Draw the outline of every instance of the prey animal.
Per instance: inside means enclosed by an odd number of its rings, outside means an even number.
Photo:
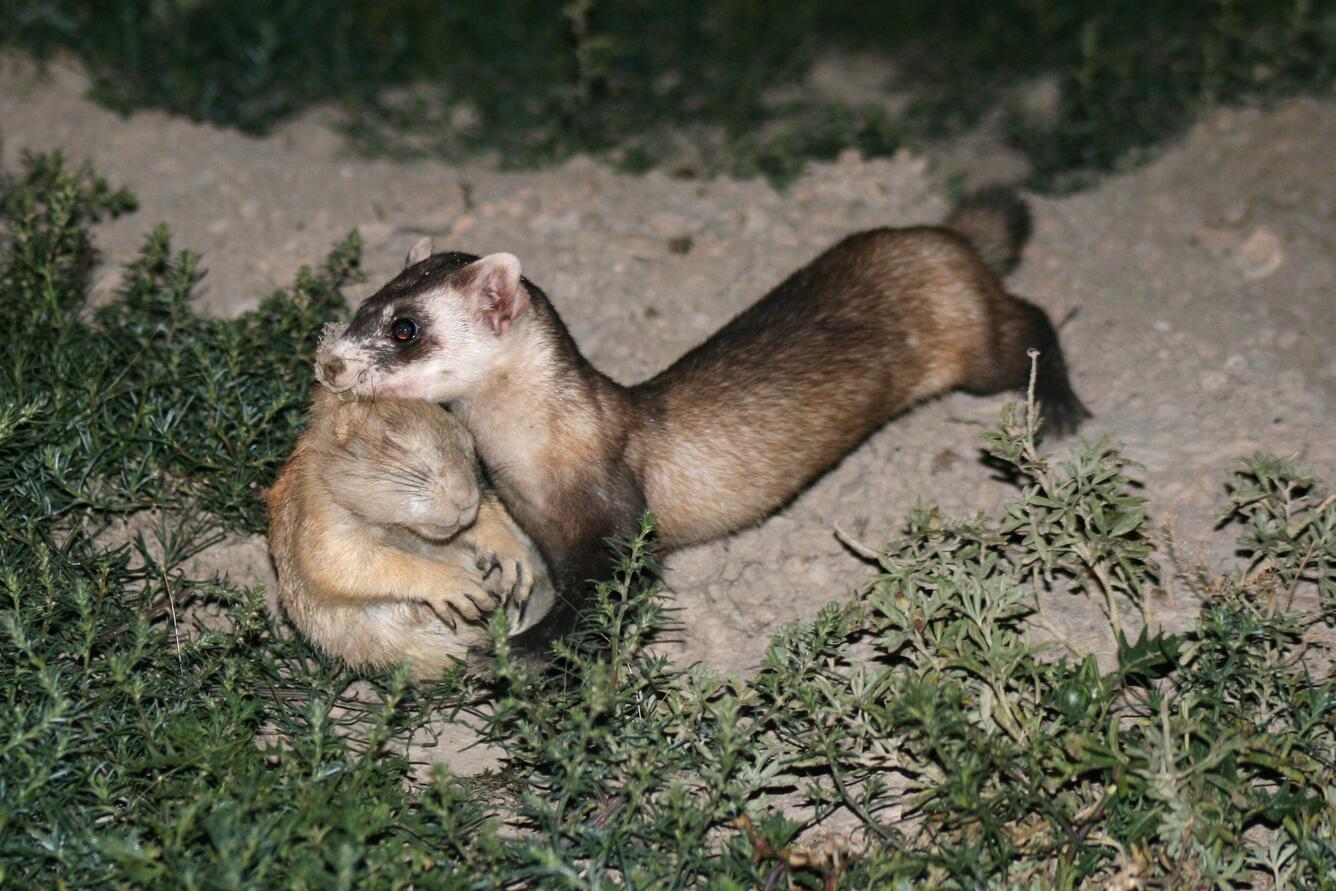
[[[481,485],[471,438],[457,419],[435,404],[390,399],[367,403],[344,400],[320,386],[310,411],[307,427],[274,484],[267,492],[270,549],[277,569],[279,601],[298,630],[323,651],[355,667],[384,667],[406,660],[417,678],[434,678],[490,641],[483,619],[493,608],[507,609],[510,626],[518,632],[551,606],[551,589],[540,555],[494,494]]]

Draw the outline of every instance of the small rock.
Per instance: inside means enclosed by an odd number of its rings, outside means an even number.
[[[1238,249],[1238,264],[1245,277],[1250,280],[1260,280],[1272,274],[1282,266],[1285,258],[1280,239],[1275,233],[1264,227],[1258,227]]]
[[[1199,376],[1199,384],[1202,390],[1211,394],[1218,394],[1223,392],[1229,387],[1229,381],[1227,376],[1223,372],[1212,370],[1202,372]]]

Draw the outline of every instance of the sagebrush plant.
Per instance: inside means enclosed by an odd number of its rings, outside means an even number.
[[[1072,186],[1180,130],[1204,107],[1305,92],[1331,94],[1336,76],[1336,10],[1314,0],[1185,0],[1147,4],[1125,0],[1001,0],[984,6],[963,0],[901,0],[893,5],[834,0],[759,3],[754,0],[674,0],[664,3],[617,0],[495,0],[442,4],[424,0],[355,0],[331,5],[289,0],[126,0],[111,6],[89,0],[19,0],[0,6],[0,41],[46,56],[60,48],[76,54],[92,71],[95,96],[116,108],[155,107],[257,132],[314,102],[337,100],[347,109],[356,144],[369,151],[495,156],[511,166],[551,163],[581,152],[599,153],[630,169],[681,161],[683,141],[697,173],[728,172],[787,180],[811,158],[830,158],[849,146],[871,155],[962,131],[1000,109],[1009,140],[1031,157],[1039,187]],[[908,102],[841,99],[799,85],[818,60],[852,52],[878,54],[895,62],[891,91]],[[1026,87],[1043,78],[1056,85],[1056,103],[1045,115],[1024,114]]]
[[[190,556],[221,534],[261,528],[256,488],[271,479],[300,426],[315,339],[356,269],[356,241],[340,244],[324,265],[238,320],[201,319],[188,305],[201,261],[153,229],[113,303],[89,312],[90,224],[133,203],[90,174],[43,155],[0,181],[0,321],[8,349],[0,382],[0,629],[7,650],[0,668],[0,885],[17,887],[562,888],[1209,887],[1336,887],[1336,687],[1312,632],[1336,616],[1336,501],[1313,476],[1282,460],[1253,455],[1231,481],[1228,519],[1239,527],[1239,569],[1220,578],[1185,566],[1206,605],[1190,634],[1147,629],[1153,592],[1170,565],[1129,482],[1134,467],[1108,442],[1082,444],[1057,461],[1036,450],[1034,404],[1009,407],[987,446],[1019,481],[1020,495],[999,516],[957,520],[916,509],[900,537],[872,554],[878,569],[862,593],[776,635],[751,681],[671,666],[653,647],[673,614],[654,578],[652,523],[622,549],[615,579],[599,588],[586,627],[540,668],[510,653],[498,617],[494,663],[486,680],[459,673],[434,686],[411,686],[403,670],[358,678],[322,660],[265,611],[260,593],[192,573]],[[405,758],[409,739],[446,720],[468,720],[505,755],[499,774],[460,781],[439,765],[421,782]],[[1060,638],[1038,599],[1055,584],[1101,600],[1117,647],[1103,662]]]

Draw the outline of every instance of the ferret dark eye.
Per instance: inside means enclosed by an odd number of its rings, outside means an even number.
[[[391,336],[397,341],[404,343],[410,342],[418,336],[419,332],[419,326],[414,320],[407,318],[398,318],[393,321],[390,330]]]

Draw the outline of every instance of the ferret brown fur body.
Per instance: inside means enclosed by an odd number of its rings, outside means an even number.
[[[708,540],[758,521],[779,507],[885,422],[920,400],[954,389],[987,394],[1026,386],[1032,348],[1040,352],[1036,391],[1050,430],[1066,434],[1088,414],[1070,386],[1056,333],[1044,311],[1006,292],[999,278],[1014,266],[1030,226],[1025,205],[1010,192],[992,191],[965,200],[942,227],[878,229],[849,236],[813,260],[666,370],[631,388],[618,384],[588,365],[543,292],[522,277],[512,255],[438,254],[416,263],[362,304],[348,330],[321,353],[317,371],[329,385],[368,398],[391,396],[447,402],[470,431],[505,503],[543,551],[565,604],[531,634],[535,643],[566,630],[586,581],[608,575],[607,538],[629,535],[646,508],[655,515],[661,547],[669,549]]]
[[[269,542],[277,571],[280,602],[297,628],[323,651],[353,666],[383,667],[407,660],[418,678],[434,677],[488,641],[484,615],[499,604],[508,609],[512,626],[518,625],[537,572],[537,601],[551,598],[539,555],[494,495],[480,488],[473,447],[466,429],[436,404],[409,401],[345,402],[319,387],[306,430],[266,497],[269,510]]]

